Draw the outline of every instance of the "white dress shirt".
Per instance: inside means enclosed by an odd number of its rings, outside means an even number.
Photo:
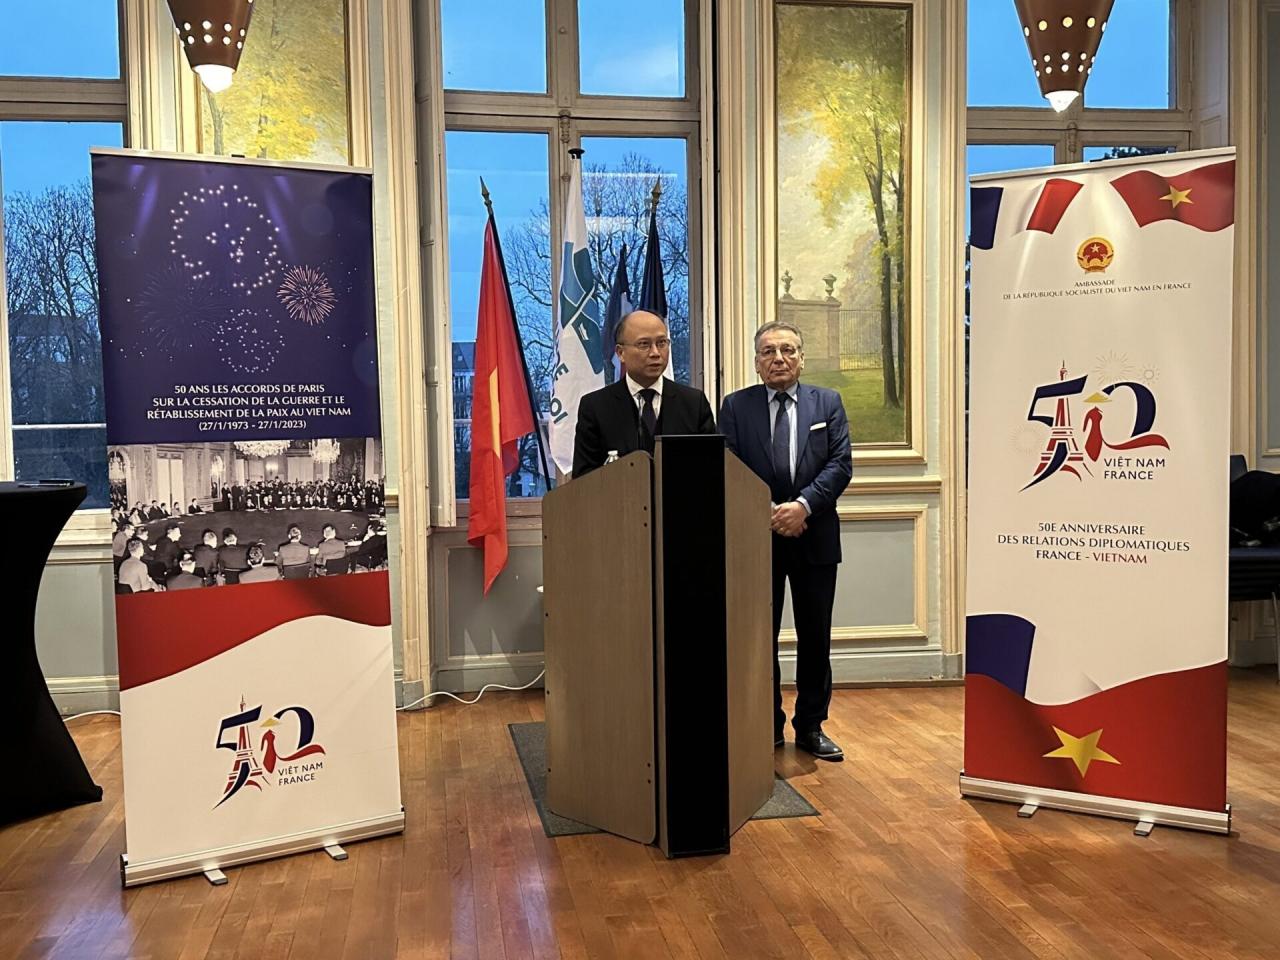
[[[638,415],[642,410],[644,401],[639,392],[645,388],[632,379],[629,373],[625,377],[627,387],[634,402]],[[656,392],[652,402],[655,421],[660,417],[662,404],[664,378],[660,377],[649,387]]]

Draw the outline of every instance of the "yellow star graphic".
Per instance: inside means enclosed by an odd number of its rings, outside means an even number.
[[[1158,199],[1171,201],[1171,208],[1176,209],[1181,203],[1195,204],[1189,197],[1192,188],[1180,190],[1170,183],[1170,193]]]
[[[1063,745],[1044,755],[1045,758],[1065,758],[1073,760],[1082,777],[1086,775],[1090,764],[1094,761],[1119,764],[1119,760],[1097,746],[1103,730],[1096,730],[1082,738],[1078,738],[1056,727],[1052,728]]]

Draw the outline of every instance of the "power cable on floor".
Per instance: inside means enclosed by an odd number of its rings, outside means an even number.
[[[464,705],[472,705],[479,701],[485,692],[492,689],[520,692],[531,687],[544,677],[545,669],[534,678],[526,684],[521,686],[511,686],[500,684],[487,684],[483,686],[474,699],[464,699],[450,692],[444,691],[437,691],[397,708],[398,711],[406,710],[439,696],[445,696],[455,700]],[[120,710],[96,710],[63,717],[64,723],[90,716],[102,715],[121,716]]]
[[[487,684],[483,686],[474,699],[468,700],[446,691],[437,691],[396,709],[405,710],[427,701],[434,697],[441,696],[449,697],[465,705],[475,705],[487,690],[496,689],[511,691],[519,691],[526,690],[542,679],[545,674],[545,669],[525,685],[516,687],[499,684]]]

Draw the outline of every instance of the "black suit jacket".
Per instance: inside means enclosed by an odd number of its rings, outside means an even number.
[[[796,420],[797,455],[794,480],[788,477],[779,482],[773,471],[769,397],[762,383],[727,395],[720,412],[720,426],[730,449],[776,493],[790,500],[803,496],[811,510],[806,531],[794,540],[804,559],[815,565],[841,562],[840,530],[836,504],[851,479],[852,465],[849,426],[840,395],[832,389],[799,384],[797,389]],[[789,539],[774,535],[775,547],[786,544]]]
[[[166,570],[172,572],[178,568],[178,562],[183,549],[178,542],[165,537],[155,546],[154,558],[163,564]]]
[[[610,450],[617,450],[619,458],[639,449],[639,413],[624,376],[621,380],[583,396],[579,404],[574,451],[573,476],[580,477],[603,465]],[[716,427],[710,405],[702,391],[667,379],[663,385],[660,414],[657,421],[657,435],[716,434]]]

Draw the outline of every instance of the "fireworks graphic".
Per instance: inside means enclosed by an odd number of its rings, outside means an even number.
[[[192,280],[208,279],[215,264],[229,266],[233,275],[228,288],[246,293],[270,287],[280,270],[279,229],[263,211],[261,203],[241,191],[238,185],[219,185],[183,191],[181,197],[169,211],[173,218],[170,252],[178,258]]]
[[[1134,368],[1127,355],[1118,354],[1110,350],[1107,354],[1101,355],[1096,359],[1093,372],[1102,379],[1104,385],[1122,381],[1129,380],[1134,372]]]
[[[161,352],[170,356],[210,347],[220,334],[224,316],[230,307],[222,285],[204,278],[192,279],[179,264],[171,263],[149,276],[137,300],[137,311],[141,353]]]
[[[309,266],[304,265],[290,268],[285,272],[283,284],[277,292],[277,296],[288,312],[292,319],[314,326],[324,322],[336,305],[337,298],[326,276],[321,272]]]
[[[277,323],[270,317],[260,316],[257,312],[247,308],[237,308],[224,320],[218,346],[220,357],[228,368],[238,374],[253,376],[268,373],[276,363],[284,349],[284,340]]]

